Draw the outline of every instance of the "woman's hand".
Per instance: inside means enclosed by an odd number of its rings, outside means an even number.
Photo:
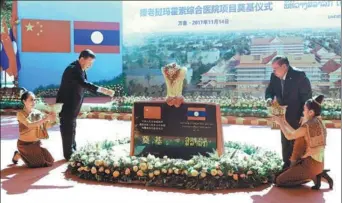
[[[52,122],[56,121],[56,113],[52,112],[48,114],[47,119]]]
[[[273,118],[272,118],[274,122],[278,124],[279,126],[281,122],[282,124],[284,122],[284,118],[279,116],[273,116]]]

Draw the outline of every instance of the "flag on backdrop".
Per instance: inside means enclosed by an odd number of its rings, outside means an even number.
[[[120,24],[116,22],[98,22],[78,21],[74,21],[74,52],[78,53],[85,49],[90,49],[96,53],[120,53]]]
[[[70,21],[53,20],[21,19],[22,47],[22,51],[25,52],[71,52],[70,35]]]

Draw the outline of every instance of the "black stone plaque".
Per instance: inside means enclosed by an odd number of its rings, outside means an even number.
[[[170,106],[165,102],[136,102],[134,105],[132,123],[131,155],[140,156],[147,156],[149,153],[159,157],[167,156],[171,158],[176,158],[189,159],[194,155],[202,154],[207,156],[207,152],[213,152],[220,148],[222,143],[222,136],[221,115],[217,115],[217,110],[218,106],[214,104],[196,103],[184,103],[179,107]]]

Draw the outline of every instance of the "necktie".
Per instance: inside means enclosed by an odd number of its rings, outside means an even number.
[[[285,80],[281,79],[281,83],[282,91],[282,95],[283,97],[284,89]]]

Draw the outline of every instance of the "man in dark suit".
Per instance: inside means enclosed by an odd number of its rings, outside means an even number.
[[[304,103],[310,98],[312,98],[312,92],[311,85],[309,80],[304,72],[298,69],[294,68],[290,66],[289,61],[286,56],[278,56],[273,59],[272,64],[273,72],[271,76],[270,82],[266,90],[265,97],[267,101],[268,105],[270,105],[275,97],[281,106],[282,105],[287,106],[285,118],[288,123],[295,129],[298,129],[300,126]],[[290,160],[291,154],[292,154],[294,141],[288,141],[281,131],[282,155],[284,163],[283,169],[289,167],[291,163]]]
[[[79,56],[79,59],[71,63],[65,70],[63,74],[60,87],[56,99],[56,103],[64,103],[60,115],[60,129],[62,138],[63,148],[63,153],[66,160],[69,160],[72,154],[76,149],[76,143],[75,139],[76,129],[76,120],[81,108],[83,102],[84,96],[84,91],[88,90],[93,93],[99,92],[109,96],[114,96],[114,91],[109,89],[97,86],[87,81],[87,76],[86,72],[92,65],[95,59],[95,55],[92,51],[87,49],[81,52]]]

